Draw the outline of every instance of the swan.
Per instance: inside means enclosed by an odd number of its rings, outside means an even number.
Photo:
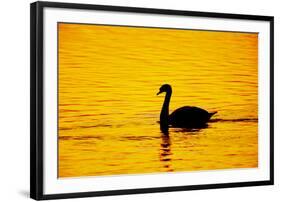
[[[165,98],[160,115],[160,126],[162,131],[167,131],[169,127],[169,126],[183,128],[202,128],[206,127],[206,124],[214,114],[218,113],[216,112],[212,112],[210,113],[207,111],[198,107],[190,106],[185,106],[177,109],[169,115],[169,106],[170,100],[172,93],[172,88],[169,84],[165,84],[161,86],[157,95],[162,94],[160,93],[166,92]]]

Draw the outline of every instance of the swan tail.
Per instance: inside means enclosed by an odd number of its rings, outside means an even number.
[[[210,118],[218,112],[216,111],[212,112],[209,113],[210,117]]]

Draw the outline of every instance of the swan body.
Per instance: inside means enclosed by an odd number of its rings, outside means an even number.
[[[185,106],[177,109],[169,115],[169,105],[172,92],[172,87],[168,84],[163,84],[157,94],[158,95],[161,93],[166,92],[165,100],[164,101],[161,112],[160,117],[160,124],[161,130],[167,130],[169,126],[175,127],[186,128],[202,128],[206,126],[206,124],[210,119],[216,112],[209,113],[209,112],[205,110],[198,107],[190,106]]]
[[[203,127],[208,122],[212,115],[213,115],[217,112],[211,113],[210,113],[203,109],[197,107],[189,106],[185,106],[180,108],[179,108],[176,110],[170,115],[169,116],[169,124],[175,127]]]

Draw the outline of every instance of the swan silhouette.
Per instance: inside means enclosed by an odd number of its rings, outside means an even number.
[[[160,127],[162,131],[163,132],[167,132],[169,127],[169,126],[183,128],[203,128],[207,126],[206,122],[207,123],[213,115],[217,113],[218,112],[213,112],[209,113],[209,112],[203,109],[197,107],[191,106],[185,106],[177,109],[169,115],[169,106],[170,100],[172,93],[172,88],[169,84],[166,84],[162,85],[157,94],[158,95],[164,92],[166,92],[165,100],[164,101],[161,112],[160,117]]]

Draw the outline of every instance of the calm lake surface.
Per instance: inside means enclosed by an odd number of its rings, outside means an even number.
[[[59,177],[71,177],[150,173],[224,169],[251,168],[258,167],[258,34],[252,33],[239,33],[126,27],[71,24],[59,24],[59,114],[58,125],[59,147],[58,160],[59,166],[58,171]],[[170,128],[168,136],[161,133],[158,121],[165,95],[155,96],[161,85],[167,83],[174,87],[170,105],[170,113],[181,106],[197,106],[210,111],[218,111],[206,128],[199,130],[189,130],[177,128]]]

